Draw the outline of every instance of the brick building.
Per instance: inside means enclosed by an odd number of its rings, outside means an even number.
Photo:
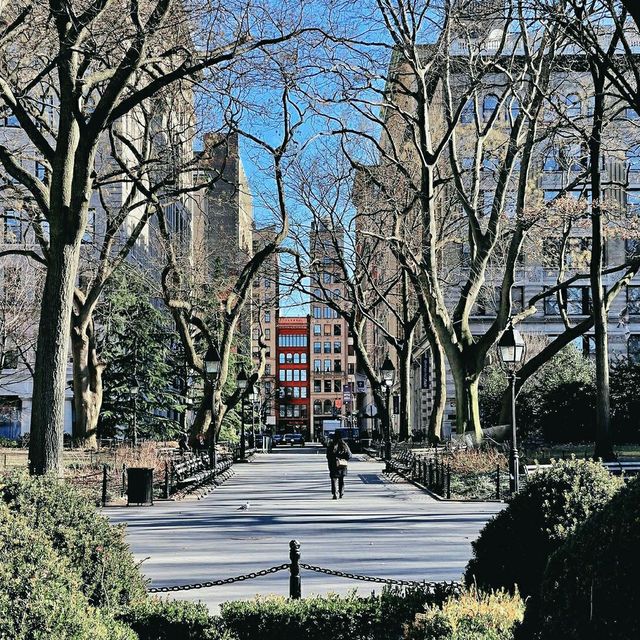
[[[309,349],[309,317],[278,317],[277,322],[277,347],[278,387],[277,400],[278,404],[277,425],[277,432],[284,433],[300,432],[309,440],[311,434],[310,430]]]

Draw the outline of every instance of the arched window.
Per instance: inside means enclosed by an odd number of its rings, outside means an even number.
[[[493,94],[489,94],[485,96],[483,103],[483,117],[485,121],[491,118],[497,108],[499,100],[497,96]]]
[[[329,415],[332,413],[332,409],[333,405],[332,406],[332,401],[328,399],[327,398],[324,402],[323,412],[325,415]]]
[[[627,150],[626,155],[629,170],[634,171],[640,171],[640,145],[634,145]]]
[[[315,402],[314,400],[314,415],[318,415],[322,414],[322,403],[320,400],[316,400]]]
[[[581,114],[581,102],[580,97],[576,94],[570,94],[565,97],[566,111],[566,116],[570,118],[579,117]]]

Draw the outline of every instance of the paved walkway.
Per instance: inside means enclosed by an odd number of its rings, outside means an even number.
[[[288,562],[288,543],[292,538],[301,542],[302,562],[354,573],[413,580],[458,580],[471,553],[470,544],[486,520],[501,508],[498,503],[447,503],[435,501],[409,484],[388,482],[381,473],[383,465],[358,455],[350,464],[344,500],[331,500],[324,449],[312,446],[303,449],[278,448],[270,455],[259,455],[252,463],[234,466],[237,474],[202,500],[158,503],[153,507],[106,508],[112,521],[128,523],[128,538],[136,557],[144,561],[143,570],[155,586],[189,583],[238,575]],[[215,611],[220,602],[271,593],[286,595],[288,591],[287,571],[222,587],[179,593],[175,597],[204,601]],[[356,588],[365,593],[371,592],[372,584],[302,571],[303,595],[331,592],[344,593]],[[247,511],[237,510],[246,500],[251,504]]]

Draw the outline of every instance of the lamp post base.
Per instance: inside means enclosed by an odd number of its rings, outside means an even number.
[[[517,448],[512,448],[510,452],[510,489],[513,494],[519,492],[519,454]]]

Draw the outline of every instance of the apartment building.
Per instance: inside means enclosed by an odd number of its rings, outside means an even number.
[[[344,248],[342,231],[334,229],[330,220],[321,220],[315,222],[310,235],[310,247],[311,271],[310,276],[311,302],[310,337],[312,418],[311,423],[311,437],[316,438],[322,434],[324,425],[334,430],[337,420],[344,426],[351,423],[355,408],[355,357],[346,322],[327,302],[327,297],[332,296],[344,304],[346,293],[343,277],[344,270],[339,264]]]
[[[281,433],[302,433],[306,440],[311,438],[310,419],[310,403],[311,399],[310,388],[309,335],[310,318],[306,317],[278,317],[276,321],[277,333],[277,378],[277,402],[278,410],[276,432]]]
[[[576,179],[587,167],[588,159],[580,129],[588,130],[593,110],[593,91],[588,68],[571,49],[551,77],[551,83],[540,124],[529,186],[530,201],[540,208],[553,207],[560,193],[569,187],[568,199],[587,207],[591,206],[587,180]],[[464,218],[461,189],[477,190],[477,215],[480,227],[489,219],[496,191],[501,148],[485,149],[476,179],[473,153],[477,127],[495,120],[494,139],[506,138],[521,105],[517,95],[502,99],[507,77],[491,73],[462,110],[458,127],[459,165],[467,173],[456,187],[444,186],[434,211],[442,218]],[[624,232],[624,216],[637,217],[640,200],[640,120],[637,114],[609,97],[607,107],[611,123],[606,129],[601,162],[606,201],[614,217],[619,216],[623,221],[607,230],[606,267],[617,266],[640,251],[640,240]],[[591,241],[589,224],[575,224],[570,231],[565,253],[559,256],[558,239],[541,225],[529,235],[516,266],[512,298],[512,314],[517,314],[533,296],[556,285],[560,271],[563,279],[585,270],[590,258]],[[484,3],[470,3],[472,11],[461,17],[463,33],[450,44],[451,69],[464,69],[471,47],[490,56],[502,46],[504,31],[503,2],[494,0]],[[519,324],[522,333],[550,340],[565,331],[566,324],[577,324],[590,316],[590,286],[587,278],[568,288],[561,300],[551,295],[538,304],[538,311]],[[609,311],[609,344],[611,358],[624,357],[640,362],[640,281],[637,276],[616,298]],[[446,248],[440,254],[442,278],[447,281],[446,304],[454,308],[472,261],[469,244],[452,223],[442,237]],[[433,371],[427,340],[419,336],[413,353],[411,390],[413,413],[412,429],[426,429],[431,408]],[[486,281],[469,318],[472,335],[484,335],[495,319],[501,291],[500,266],[488,265]],[[402,150],[410,167],[413,139],[401,117],[397,122],[388,121],[385,131],[393,140],[381,139],[381,145]],[[456,428],[453,380],[448,376],[448,404],[445,415],[445,434]],[[506,196],[505,217],[511,220],[515,213],[515,193],[519,170],[516,164]],[[431,113],[434,130],[444,118],[444,106],[435,79]],[[389,86],[400,77],[405,86],[411,86],[396,56],[390,65]],[[593,354],[593,334],[589,331],[573,342],[586,356]],[[468,78],[451,76],[452,91],[460,95]],[[371,326],[369,339],[374,353],[380,350],[379,330]],[[449,155],[444,154],[440,176],[443,182],[451,175]],[[518,44],[506,37],[505,55],[518,55]],[[380,256],[380,268],[393,270],[397,265],[386,256]],[[359,210],[366,211],[368,194],[359,193]],[[616,273],[603,276],[606,289],[616,281]],[[640,39],[631,39],[640,55]],[[387,118],[397,117],[397,112],[389,108]],[[385,171],[382,166],[370,170]]]

